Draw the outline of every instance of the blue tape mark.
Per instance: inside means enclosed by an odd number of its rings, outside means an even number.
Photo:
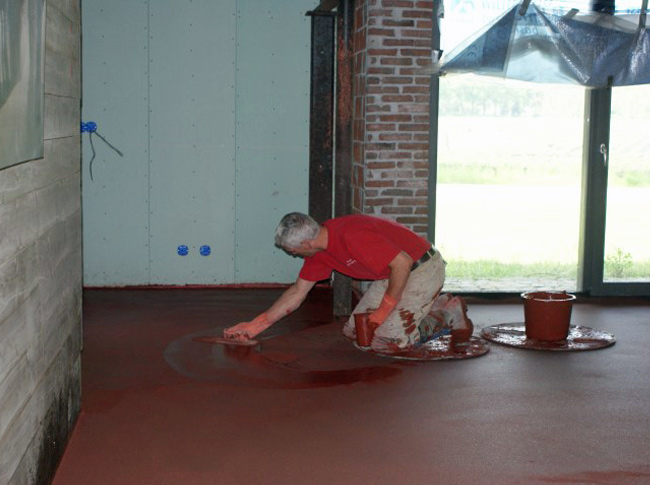
[[[86,123],[82,122],[80,124],[80,129],[81,133],[87,132],[92,133],[96,132],[97,130],[97,123],[92,121]]]

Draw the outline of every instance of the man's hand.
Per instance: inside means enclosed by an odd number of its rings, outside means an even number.
[[[400,299],[409,277],[413,261],[411,257],[402,250],[389,264],[390,272],[388,280],[388,286],[379,307],[370,314],[369,321],[375,325],[375,328],[381,325],[395,308]]]
[[[396,306],[398,302],[395,298],[391,297],[387,292],[383,298],[378,309],[374,311],[369,315],[369,319],[370,323],[374,325],[375,329],[385,322],[386,319]]]
[[[268,310],[249,322],[242,322],[232,327],[225,329],[223,333],[224,337],[234,339],[240,341],[245,341],[253,338],[279,320],[296,310],[304,300],[306,296],[316,282],[308,281],[298,278],[296,282],[284,292],[281,296]]]
[[[269,321],[266,313],[263,313],[253,320],[249,322],[242,322],[234,326],[224,330],[224,337],[240,341],[243,341],[251,339],[260,333],[271,325]]]

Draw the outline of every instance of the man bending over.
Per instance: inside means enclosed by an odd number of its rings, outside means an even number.
[[[331,219],[320,225],[308,215],[295,212],[284,216],[276,229],[275,244],[292,255],[303,257],[304,262],[296,282],[284,292],[268,310],[249,322],[242,322],[223,331],[225,337],[241,340],[251,339],[274,323],[297,309],[317,282],[328,279],[334,270],[355,279],[373,281],[344,326],[343,333],[351,339],[355,338],[354,314],[370,312],[369,320],[376,328],[371,347],[376,351],[406,349],[450,331],[456,343],[469,340],[473,330],[472,322],[466,317],[466,306],[460,298],[440,294],[445,278],[445,263],[440,254],[430,243],[407,228],[389,220],[366,215],[351,215]]]

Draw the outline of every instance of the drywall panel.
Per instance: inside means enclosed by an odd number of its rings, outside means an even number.
[[[159,284],[185,284],[228,283],[233,281],[234,267],[234,246],[235,84],[236,0],[169,0],[150,3],[150,136],[151,156],[150,163],[151,223],[150,246],[151,282]],[[189,253],[184,256],[178,255],[177,248],[181,245],[187,246]],[[210,246],[210,254],[202,255],[199,251],[202,246]]]
[[[308,151],[310,40],[310,18],[304,15],[309,6],[300,0],[285,0],[278,2],[260,2],[253,0],[239,0],[237,16],[237,83],[236,104],[237,108],[236,197],[236,246],[236,282],[287,282],[295,280],[301,260],[293,259],[275,247],[273,242],[274,230],[283,214],[293,211],[306,211],[308,204]]]
[[[97,131],[124,154],[123,158],[96,136],[92,138],[96,157],[90,166],[93,155],[88,132],[83,134],[83,174],[84,270],[85,286],[144,284],[149,283],[149,196],[148,59],[148,2],[128,0],[83,0],[82,13],[83,39],[83,93],[82,122],[97,122]]]
[[[246,0],[197,0],[117,1],[84,0],[84,91],[83,122],[97,122],[97,132],[125,155],[121,156],[94,134],[95,158],[91,168],[92,150],[89,133],[83,134],[85,285],[95,286],[164,284],[169,285],[286,282],[294,279],[300,264],[273,246],[273,230],[284,213],[307,208],[308,162],[309,59],[310,23],[303,1],[284,0],[268,4]],[[180,246],[187,246],[186,256],[178,253]]]

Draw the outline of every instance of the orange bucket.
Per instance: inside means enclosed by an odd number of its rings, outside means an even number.
[[[524,301],[525,329],[527,338],[542,341],[559,341],[564,340],[568,337],[573,302],[576,298],[575,295],[564,292],[543,291],[521,293],[521,296]]]

